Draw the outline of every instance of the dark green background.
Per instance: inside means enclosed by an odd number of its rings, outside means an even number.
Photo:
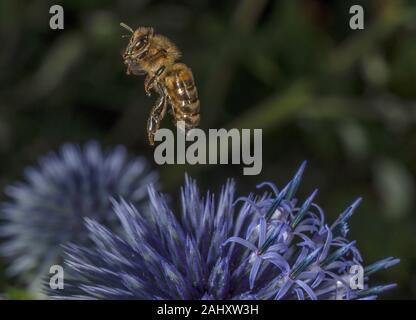
[[[188,166],[175,165],[160,167],[162,189],[177,196],[185,170],[198,180],[201,187],[217,191],[228,176],[237,179],[239,194],[253,191],[256,184],[267,179],[280,185],[285,184],[302,160],[308,160],[308,166],[300,192],[302,199],[316,187],[320,188],[318,200],[331,221],[359,195],[365,199],[352,219],[350,237],[356,240],[367,263],[391,255],[401,258],[402,264],[373,277],[373,283],[397,282],[400,287],[384,297],[413,299],[416,295],[415,204],[416,140],[416,1],[393,0],[353,1],[296,0],[276,1],[267,0],[217,1],[200,0],[166,1],[135,0],[123,1],[0,1],[0,188],[22,177],[23,167],[35,162],[39,156],[65,142],[83,142],[94,138],[106,145],[125,144],[133,154],[145,154],[153,164],[153,152],[146,142],[145,123],[154,99],[146,97],[143,90],[143,77],[127,77],[120,54],[128,41],[120,36],[126,32],[119,27],[120,20],[132,26],[153,26],[156,31],[171,38],[183,52],[183,61],[193,69],[201,100],[202,128],[263,128],[263,172],[258,176],[242,176],[242,166]],[[65,30],[49,30],[49,6],[60,3],[65,9]],[[349,9],[352,4],[362,4],[365,10],[365,30],[351,30]],[[18,283],[0,277],[0,290],[20,296]],[[163,126],[172,128],[171,120],[165,119]]]

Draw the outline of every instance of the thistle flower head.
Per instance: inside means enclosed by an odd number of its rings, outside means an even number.
[[[195,182],[187,177],[181,193],[182,211],[178,220],[163,196],[150,187],[151,211],[145,212],[139,211],[125,200],[113,201],[114,211],[124,228],[124,235],[116,234],[95,221],[87,219],[86,224],[94,246],[89,248],[72,244],[67,246],[67,264],[71,271],[71,277],[65,279],[65,290],[47,290],[49,294],[58,298],[141,299],[360,299],[373,298],[394,285],[369,287],[368,276],[374,272],[396,264],[398,260],[389,258],[368,266],[363,277],[363,287],[356,289],[351,287],[349,269],[355,265],[362,266],[362,259],[354,241],[347,240],[348,220],[360,201],[349,206],[332,225],[326,224],[323,210],[314,202],[316,191],[302,203],[295,199],[295,193],[299,186],[304,166],[303,164],[292,180],[280,192],[273,184],[265,183],[258,187],[270,186],[273,193],[234,199],[234,183],[230,181],[223,187],[217,200],[211,192],[201,197]]]
[[[114,227],[119,224],[113,213],[110,198],[120,196],[139,207],[145,204],[147,197],[146,186],[157,179],[155,173],[149,172],[145,160],[141,158],[131,158],[127,153],[125,148],[121,146],[105,151],[95,142],[89,142],[83,147],[72,144],[65,144],[58,153],[51,153],[40,159],[38,165],[25,170],[23,182],[14,183],[6,188],[6,193],[9,199],[1,205],[0,219],[4,220],[0,231],[0,235],[6,239],[0,248],[0,253],[12,261],[8,270],[11,275],[29,275],[42,276],[58,258],[62,252],[61,245],[69,241],[84,245],[89,239],[84,224],[84,218],[88,217],[107,226]]]

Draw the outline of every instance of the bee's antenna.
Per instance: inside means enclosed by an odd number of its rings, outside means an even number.
[[[124,23],[122,22],[121,21],[120,26],[126,29],[132,33],[134,33],[133,29]]]

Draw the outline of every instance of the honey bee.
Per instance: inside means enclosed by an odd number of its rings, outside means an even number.
[[[167,38],[159,34],[155,34],[153,28],[149,27],[140,27],[135,30],[123,23],[119,24],[126,29],[132,34],[128,44],[122,57],[127,67],[127,74],[142,75],[146,75],[144,82],[144,89],[146,94],[150,96],[152,91],[159,95],[157,101],[151,110],[147,125],[148,140],[150,145],[154,145],[154,136],[169,106],[177,126],[179,121],[183,121],[185,125],[185,130],[191,129],[199,124],[200,118],[200,104],[197,91],[192,72],[185,64],[176,61],[182,56],[177,47]]]

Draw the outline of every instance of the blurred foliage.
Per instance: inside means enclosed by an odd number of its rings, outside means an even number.
[[[107,144],[123,143],[133,152],[153,158],[152,149],[146,144],[145,123],[153,100],[144,96],[142,77],[126,77],[120,54],[127,43],[118,22],[122,21],[132,26],[147,25],[174,40],[183,52],[183,60],[194,70],[202,105],[202,128],[263,128],[263,173],[258,176],[242,176],[242,166],[168,166],[160,168],[164,190],[176,196],[186,170],[206,188],[214,189],[230,175],[237,180],[239,193],[251,191],[256,183],[265,180],[286,181],[304,158],[310,163],[300,193],[303,197],[315,187],[321,188],[318,200],[332,219],[357,196],[364,196],[363,204],[351,221],[351,238],[356,239],[366,261],[371,262],[391,255],[401,258],[402,264],[375,276],[374,282],[397,282],[399,287],[387,296],[394,298],[416,298],[416,219],[415,215],[416,123],[416,6],[415,1],[395,0],[340,1],[336,0],[268,0],[214,1],[202,0],[162,1],[140,0],[112,1],[21,1],[0,1],[0,156],[1,167],[0,188],[20,177],[25,166],[34,162],[38,156],[68,141],[81,142],[94,138]],[[49,6],[60,3],[65,8],[65,30],[49,30]],[[359,3],[365,8],[365,30],[350,30],[349,25],[349,7]],[[20,285],[12,280],[6,280],[0,271],[0,292]],[[14,289],[9,296],[26,297],[21,291]],[[163,125],[173,127],[167,118]]]

